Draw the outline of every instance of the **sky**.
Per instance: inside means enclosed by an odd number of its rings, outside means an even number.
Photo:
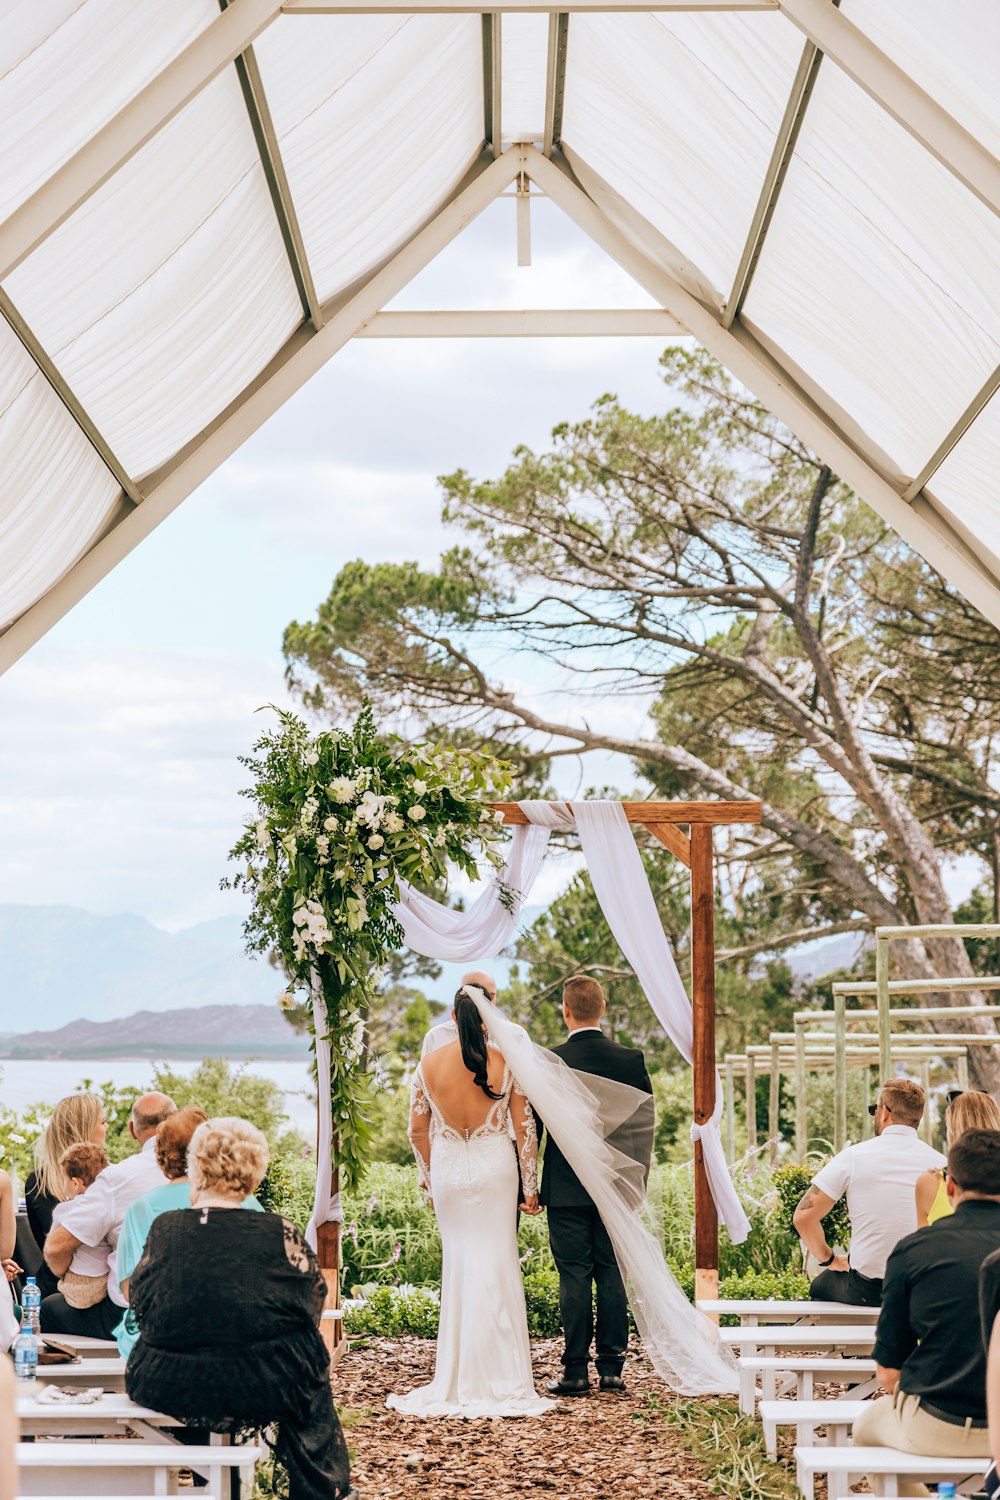
[[[238,763],[264,725],[261,705],[289,702],[282,679],[281,635],[289,620],[309,618],[343,564],[354,558],[433,564],[450,537],[441,525],[437,476],[461,466],[484,478],[500,473],[518,443],[541,448],[556,422],[583,417],[594,400],[609,390],[642,413],[663,410],[667,400],[657,366],[661,339],[357,340],[349,345],[0,680],[0,902],[79,906],[98,913],[134,912],[172,930],[243,908],[240,898],[217,888],[244,814],[238,791],[247,778]],[[498,201],[391,305],[395,307],[648,307],[649,298],[546,201],[533,205],[533,267],[516,268],[514,202]],[[615,770],[568,761],[560,770],[568,793]],[[535,899],[551,900],[573,867],[565,860],[553,863]],[[589,716],[628,714],[639,728],[642,705],[588,701]]]

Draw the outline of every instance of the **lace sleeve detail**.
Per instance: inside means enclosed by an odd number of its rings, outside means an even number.
[[[534,1114],[525,1094],[515,1082],[512,1089],[510,1103],[510,1112],[517,1144],[523,1191],[526,1198],[537,1197],[538,1191],[538,1138]]]
[[[430,1193],[430,1166],[431,1144],[430,1132],[431,1118],[431,1104],[425,1091],[421,1071],[418,1066],[411,1084],[411,1097],[408,1136],[419,1169],[419,1185],[426,1195]]]

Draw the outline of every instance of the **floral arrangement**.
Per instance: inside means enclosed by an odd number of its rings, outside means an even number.
[[[402,879],[426,889],[445,882],[450,865],[477,879],[480,856],[498,869],[503,860],[498,845],[502,816],[483,804],[502,797],[510,786],[508,768],[488,754],[436,745],[416,745],[377,731],[367,702],[352,729],[314,734],[295,714],[278,710],[279,728],[260,737],[251,756],[240,758],[255,780],[242,794],[253,801],[256,810],[229,856],[244,868],[222,886],[247,891],[253,904],[243,930],[249,951],[277,956],[289,986],[278,1002],[287,1011],[302,1005],[301,992],[321,987],[332,1051],[331,1096],[343,1185],[354,1186],[363,1172],[370,1127],[366,1110],[371,1084],[366,1068],[365,1020],[389,954],[403,943],[402,929],[392,913]]]

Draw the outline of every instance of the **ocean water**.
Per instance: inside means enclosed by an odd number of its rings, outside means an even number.
[[[28,1106],[42,1101],[51,1103],[77,1090],[83,1080],[88,1079],[98,1085],[109,1082],[117,1086],[149,1086],[155,1065],[148,1059],[112,1059],[0,1060],[0,1105],[19,1112]],[[247,1070],[270,1079],[282,1089],[290,1124],[310,1140],[315,1140],[316,1122],[315,1092],[308,1061],[261,1060],[247,1063]],[[195,1060],[173,1061],[164,1058],[163,1064],[182,1076],[191,1074],[199,1064]]]

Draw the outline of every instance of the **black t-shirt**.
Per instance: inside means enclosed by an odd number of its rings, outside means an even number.
[[[36,1173],[31,1170],[25,1181],[25,1196],[28,1221],[32,1234],[40,1252],[44,1253],[45,1240],[51,1229],[54,1210],[60,1200],[42,1191]],[[36,1278],[43,1297],[58,1291],[58,1280],[43,1260],[36,1273]]]
[[[980,1273],[979,1294],[981,1323],[984,1352],[988,1354],[989,1346],[995,1320],[1000,1311],[1000,1248],[984,1260]]]
[[[907,1395],[924,1397],[950,1414],[977,1419],[986,1418],[985,1361],[980,1314],[980,1272],[985,1260],[1000,1249],[1000,1204],[986,1200],[967,1200],[959,1204],[954,1214],[903,1238],[889,1257],[873,1356],[880,1365],[900,1370],[900,1389]]]

